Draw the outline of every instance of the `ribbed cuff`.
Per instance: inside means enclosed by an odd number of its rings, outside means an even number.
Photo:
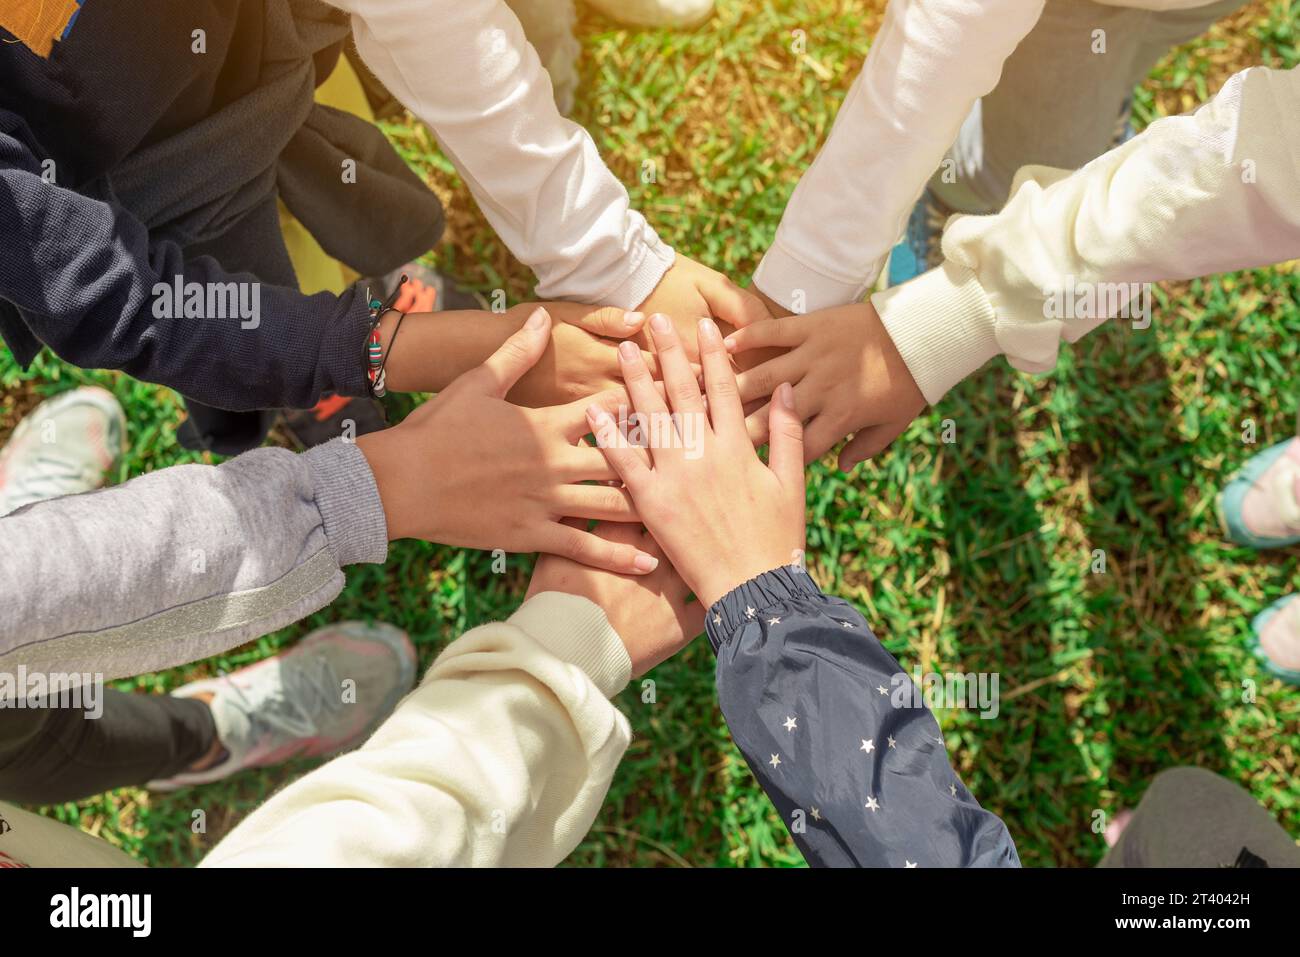
[[[641,305],[651,294],[675,261],[675,252],[673,248],[662,242],[655,231],[647,225],[644,229],[644,242],[640,250],[639,258],[631,274],[621,283],[601,299],[601,303],[613,305],[626,310],[634,309]]]
[[[935,404],[954,386],[1001,352],[995,337],[995,312],[974,271],[946,260],[938,267],[902,285],[874,294],[871,299],[885,327],[928,403]]]
[[[753,284],[764,294],[787,309],[796,312],[809,312],[831,307],[860,302],[870,285],[865,281],[847,282],[826,276],[788,253],[779,245],[774,243],[767,251],[753,275]],[[796,309],[796,298],[800,308]]]
[[[706,633],[715,652],[735,634],[738,628],[747,623],[761,620],[765,612],[774,606],[795,599],[825,596],[818,585],[801,566],[784,565],[761,574],[730,591],[711,606],[706,615]]]
[[[315,500],[331,552],[340,568],[355,563],[381,563],[386,560],[388,547],[386,519],[376,483],[368,462],[356,444],[337,438],[301,453],[313,476]]]
[[[319,293],[311,297],[314,302],[319,296],[322,305],[327,300],[336,300],[340,312],[324,331],[320,346],[319,364],[325,372],[326,389],[339,395],[351,397],[365,397],[371,394],[366,370],[366,345],[370,329],[369,305],[359,284],[354,284],[337,298],[329,293]]]
[[[543,592],[526,601],[507,621],[517,626],[557,657],[580,668],[608,699],[627,686],[631,676],[631,662],[622,640],[610,624],[602,608],[584,597],[558,592]]]

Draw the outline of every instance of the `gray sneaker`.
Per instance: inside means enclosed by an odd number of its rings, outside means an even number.
[[[346,622],[317,629],[288,651],[221,677],[196,681],[171,693],[182,698],[208,693],[217,733],[227,755],[209,768],[148,783],[151,790],[168,791],[221,779],[245,769],[279,764],[292,758],[327,756],[362,744],[414,686],[418,656],[404,631],[389,625]]]
[[[108,391],[96,387],[81,387],[44,401],[18,425],[0,454],[0,515],[4,515],[28,504],[95,489],[104,485],[105,475],[125,449],[126,423],[122,408]]]

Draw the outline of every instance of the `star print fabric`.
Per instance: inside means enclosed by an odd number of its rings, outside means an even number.
[[[923,867],[1021,866],[1015,847],[1002,820],[979,805],[953,772],[936,720],[917,695],[895,694],[900,681],[912,682],[850,604],[824,594],[802,568],[782,566],[741,585],[714,604],[706,619],[708,635],[717,656],[716,681],[721,708],[737,745],[810,866]]]

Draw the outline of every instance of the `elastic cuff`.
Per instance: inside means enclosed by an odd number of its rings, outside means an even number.
[[[675,250],[663,242],[648,224],[644,231],[644,241],[639,259],[631,274],[620,284],[600,299],[601,303],[613,305],[626,310],[634,309],[641,305],[651,294],[675,261]]]
[[[627,686],[631,676],[631,662],[622,640],[610,624],[602,608],[584,597],[558,592],[543,592],[529,599],[508,619],[508,623],[517,626],[558,658],[581,669],[608,699]]]
[[[715,652],[744,624],[762,619],[764,612],[773,606],[794,599],[823,596],[823,592],[805,569],[796,565],[783,565],[759,575],[729,592],[711,606],[706,616],[706,633]]]
[[[357,563],[381,563],[386,560],[388,547],[386,519],[374,476],[364,455],[354,443],[337,438],[301,453],[312,474],[316,503],[331,552],[340,568]]]
[[[942,265],[902,285],[874,294],[871,298],[887,331],[925,398],[933,406],[955,385],[1000,353],[995,334],[995,312],[974,271],[946,260]]]
[[[358,283],[338,296],[328,293],[315,294],[312,299],[333,300],[339,313],[324,332],[320,347],[319,361],[323,374],[317,377],[325,383],[324,389],[346,397],[367,397],[371,395],[367,374],[366,349],[371,322],[368,302]]]
[[[753,284],[764,294],[785,308],[797,313],[803,313],[862,301],[870,283],[865,281],[846,282],[823,275],[791,255],[775,243],[766,252],[753,275]]]

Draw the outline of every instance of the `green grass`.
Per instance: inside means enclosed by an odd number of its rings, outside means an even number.
[[[1300,834],[1300,693],[1264,677],[1248,652],[1249,616],[1296,585],[1296,550],[1262,555],[1221,542],[1212,497],[1228,473],[1256,451],[1293,433],[1298,412],[1293,371],[1300,365],[1300,273],[1293,265],[1161,288],[1153,328],[1143,332],[1113,325],[1067,350],[1054,374],[1030,378],[996,362],[918,420],[887,455],[849,478],[819,464],[808,484],[810,562],[823,585],[856,602],[906,669],[997,671],[1003,708],[995,721],[947,711],[940,716],[954,763],[978,799],[1005,818],[1027,865],[1088,865],[1103,854],[1093,815],[1135,805],[1154,772],[1179,763],[1207,767],[1245,785],[1294,834]],[[792,185],[815,152],[861,60],[883,2],[723,3],[719,21],[695,33],[633,32],[584,18],[583,84],[576,112],[647,216],[681,251],[739,278],[747,277],[771,238]],[[700,642],[654,671],[656,703],[643,705],[638,683],[618,698],[636,733],[595,826],[570,861],[582,865],[797,865],[801,858],[728,737],[713,693],[711,652]],[[515,556],[506,575],[493,575],[489,555],[404,541],[384,567],[353,567],[341,598],[320,614],[217,659],[118,685],[141,692],[163,692],[186,679],[259,660],[329,620],[388,620],[410,631],[426,663],[462,630],[510,612],[523,593],[531,561]],[[152,864],[189,864],[270,792],[311,765],[301,763],[166,797],[129,788],[46,812],[88,828]],[[1135,100],[1139,123],[1204,99],[1232,70],[1253,62],[1297,64],[1296,10],[1270,0],[1163,62]],[[1,426],[39,398],[87,381],[110,387],[128,409],[133,448],[116,479],[194,459],[173,444],[180,408],[172,393],[112,374],[73,370],[46,355],[25,374],[0,354]],[[451,229],[437,262],[475,286],[527,296],[531,279],[494,240],[425,130],[409,125],[388,128],[400,150],[452,200]],[[793,30],[806,31],[807,58],[790,53]],[[657,183],[643,184],[637,176],[645,159],[656,162]],[[1089,573],[1094,548],[1107,552],[1107,574]],[[206,811],[208,833],[191,833],[191,814]],[[1257,423],[1257,445],[1240,441],[1245,419]],[[955,443],[939,439],[945,417],[956,423]]]

